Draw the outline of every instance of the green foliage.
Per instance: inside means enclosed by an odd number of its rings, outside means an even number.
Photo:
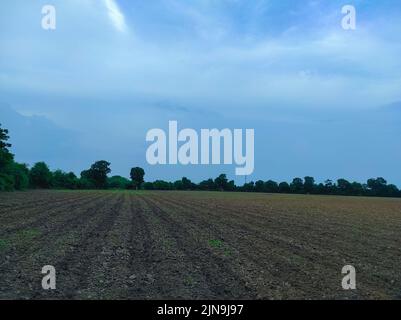
[[[303,191],[303,180],[300,178],[294,178],[291,184],[290,183],[291,192],[294,193],[302,193]]]
[[[214,183],[217,189],[221,191],[223,191],[227,189],[228,180],[226,174],[221,174],[215,179]]]
[[[207,179],[209,180],[205,180],[199,183],[199,188],[200,190],[209,191],[217,190],[217,188],[213,179]]]
[[[279,185],[278,192],[283,193],[289,193],[291,192],[291,188],[289,184],[286,182],[281,182]]]
[[[0,191],[5,191],[22,190],[28,188],[29,178],[28,180],[29,171],[26,165],[21,164],[14,162],[14,156],[9,150],[11,144],[7,142],[9,138],[8,134],[8,130],[2,129],[0,124]]]
[[[110,163],[104,160],[102,160],[94,163],[89,170],[85,170],[81,172],[81,180],[84,179],[84,183],[89,186],[90,185],[95,188],[99,189],[103,189],[107,187],[107,176],[111,171],[110,167]]]
[[[30,185],[34,188],[38,188],[47,189],[51,187],[52,179],[52,174],[49,168],[46,163],[42,162],[39,162],[34,165],[30,171],[29,177],[30,181]]]
[[[135,189],[139,189],[143,183],[144,182],[145,170],[139,167],[134,167],[136,168],[132,168],[130,172],[130,176],[134,187]]]
[[[126,178],[119,176],[114,176],[112,177],[107,179],[107,187],[113,189],[128,189],[131,184],[130,180],[129,180]]]
[[[72,189],[70,190],[78,189],[79,185],[79,181],[75,174],[72,172],[68,173],[64,172],[61,170],[56,170],[53,174],[52,186],[57,189]]]
[[[13,177],[14,183],[14,188],[17,190],[24,190],[28,188],[29,186],[29,170],[26,164],[18,164],[20,163],[13,162],[10,166],[9,172],[10,172]]]
[[[305,193],[310,194],[314,192],[315,183],[315,179],[312,177],[307,176],[307,177],[304,178],[304,182],[303,186],[304,190]]]
[[[14,189],[14,179],[12,175],[6,174],[4,173],[0,173],[0,191],[13,191]]]

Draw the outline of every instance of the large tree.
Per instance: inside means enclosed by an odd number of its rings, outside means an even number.
[[[8,134],[8,130],[6,129],[1,128],[1,123],[0,125],[0,173],[4,172],[5,168],[7,167],[7,165],[11,164],[13,160],[13,156],[10,152],[8,148],[10,148],[12,144],[8,143],[9,138]]]
[[[308,194],[313,193],[315,186],[315,179],[313,177],[307,176],[304,179],[304,191]]]
[[[144,169],[139,167],[134,167],[136,168],[132,168],[130,172],[130,176],[133,183],[134,188],[138,190],[144,182],[144,179],[145,173]]]
[[[220,174],[215,180],[214,182],[216,187],[221,191],[223,191],[227,189],[228,180],[226,174]]]
[[[107,186],[107,175],[112,172],[111,171],[110,167],[110,163],[104,160],[102,160],[94,163],[89,170],[83,171],[80,175],[89,180],[93,183],[95,187],[99,189],[108,187]]]
[[[32,187],[36,188],[40,188],[47,189],[51,187],[52,179],[52,174],[48,167],[46,163],[42,162],[39,162],[34,165],[30,171],[30,182]]]

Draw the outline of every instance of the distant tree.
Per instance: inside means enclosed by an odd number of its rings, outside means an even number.
[[[232,191],[231,192],[236,190],[236,186],[234,180],[230,180],[227,184],[226,190],[228,191]]]
[[[145,172],[144,169],[143,169],[139,167],[134,167],[136,168],[132,168],[130,172],[130,176],[134,186],[134,188],[138,190],[141,186],[144,181]]]
[[[300,178],[294,178],[290,186],[291,190],[291,192],[296,193],[303,193],[303,180]]]
[[[78,179],[74,173],[72,172],[67,173],[62,171],[63,170],[57,170],[53,172],[52,187],[53,187],[57,189],[76,189],[79,187],[79,183]]]
[[[10,166],[9,172],[13,177],[14,185],[14,189],[19,190],[24,190],[28,188],[29,186],[29,170],[26,164],[22,164],[14,162]]]
[[[247,192],[254,192],[255,190],[255,183],[252,181],[253,182],[245,183],[241,189],[242,191]]]
[[[313,177],[307,176],[304,179],[304,183],[303,188],[304,186],[304,192],[308,194],[310,194],[314,192],[315,184],[315,179]]]
[[[175,191],[176,190],[184,190],[183,184],[182,180],[178,180],[173,183]]]
[[[131,183],[130,180],[124,177],[120,176],[116,175],[118,176],[114,176],[107,179],[107,187],[113,189],[128,189]]]
[[[323,190],[324,194],[335,194],[337,190],[336,191],[336,186],[333,182],[333,181],[329,179],[327,180],[326,180],[324,184],[324,188]]]
[[[278,183],[272,180],[269,180],[264,183],[264,188],[266,192],[271,193],[278,193],[279,191],[279,187]]]
[[[173,184],[162,180],[158,180],[154,182],[153,181],[153,186],[154,190],[172,190],[173,188]]]
[[[260,180],[259,180],[255,182],[255,192],[264,192],[266,191],[265,186],[265,185],[264,181]]]
[[[322,183],[320,183],[315,186],[315,190],[316,194],[320,194],[322,195],[327,194],[327,191],[324,184]]]
[[[357,182],[353,182],[351,185],[352,195],[357,196],[361,196],[365,194],[365,190],[362,184]]]
[[[143,185],[144,190],[154,190],[154,186],[152,182],[145,182]]]
[[[94,183],[96,188],[100,189],[108,187],[107,186],[107,175],[112,172],[111,171],[110,167],[110,163],[104,160],[100,160],[102,161],[97,161],[93,164],[89,170],[89,175],[91,179],[92,179]]]
[[[0,125],[0,151],[7,152],[9,152],[8,148],[12,147],[11,146],[11,144],[6,141],[8,141],[10,137],[8,135],[9,131],[6,129],[1,128],[1,123]]]
[[[348,181],[345,179],[338,179],[337,182],[337,187],[339,194],[344,195],[352,195],[352,184]]]
[[[9,171],[10,167],[13,163],[13,154],[10,153],[8,148],[12,146],[8,142],[9,137],[8,134],[8,130],[2,128],[0,123],[0,191],[11,191],[14,189],[15,181],[13,175]]]
[[[183,177],[181,181],[182,189],[183,190],[189,190],[193,189],[193,183],[188,178],[184,177]]]
[[[34,165],[30,171],[29,176],[31,186],[35,188],[40,188],[47,189],[51,187],[52,179],[52,174],[48,167],[46,163],[42,162],[39,162]]]
[[[223,191],[227,189],[228,180],[226,174],[220,174],[214,181],[214,183],[217,189],[221,191]]]
[[[286,182],[281,182],[279,185],[279,192],[282,193],[289,193],[291,192],[291,188],[289,184]]]
[[[370,179],[367,181],[367,185],[370,190],[370,195],[377,196],[386,196],[387,192],[387,182],[384,178],[380,177],[375,179]]]
[[[397,197],[401,196],[401,193],[399,189],[393,184],[391,184],[387,186],[387,189],[386,196],[391,197]]]
[[[199,189],[202,190],[207,191],[211,191],[216,190],[216,186],[214,180],[212,179],[207,179],[209,180],[205,180],[199,183]]]

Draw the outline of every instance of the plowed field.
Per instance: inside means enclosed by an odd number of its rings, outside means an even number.
[[[0,193],[0,299],[288,299],[401,299],[401,199],[394,199],[253,194],[198,192],[131,192],[95,191],[75,192],[53,191]],[[348,291],[341,289],[342,269],[346,265],[353,265],[357,272],[357,289]],[[57,290],[43,290],[41,269],[47,264],[56,268]]]

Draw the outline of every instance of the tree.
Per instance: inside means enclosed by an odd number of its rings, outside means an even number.
[[[269,193],[275,193],[279,192],[279,187],[278,183],[272,180],[267,180],[269,181],[265,182],[264,187],[265,191]]]
[[[221,174],[215,179],[214,183],[217,189],[221,191],[223,191],[227,189],[228,180],[226,174]]]
[[[61,170],[56,170],[53,174],[52,187],[56,188],[57,189],[76,189],[79,187],[79,183],[78,179],[74,173],[72,172],[66,173]]]
[[[8,148],[11,147],[11,144],[7,142],[9,139],[8,133],[9,133],[7,129],[2,129],[0,123],[0,150],[5,152],[9,152]]]
[[[130,185],[130,180],[126,178],[119,176],[114,176],[112,177],[107,179],[107,184],[108,188],[117,189],[128,189]]]
[[[138,190],[141,186],[144,181],[145,172],[144,169],[143,169],[139,167],[134,167],[136,168],[132,168],[130,172],[130,176],[133,183],[135,189]]]
[[[0,126],[0,173],[4,173],[6,169],[7,166],[12,163],[14,158],[13,154],[11,154],[8,148],[11,147],[11,144],[7,142],[9,140],[8,131],[9,130],[1,128],[1,123]]]
[[[302,193],[303,191],[303,180],[300,178],[294,178],[290,186],[293,193]]]
[[[265,192],[265,183],[261,180],[259,180],[255,182],[255,192]]]
[[[282,193],[289,193],[291,192],[291,188],[289,184],[286,182],[281,182],[279,185],[279,192]]]
[[[199,186],[200,190],[209,191],[216,190],[216,186],[214,180],[212,179],[207,179],[209,180],[205,180],[199,183]]]
[[[352,193],[352,184],[348,181],[345,179],[338,179],[337,182],[337,188],[340,194],[343,195],[351,195]]]
[[[307,176],[304,179],[304,191],[308,194],[309,194],[313,193],[315,186],[315,179],[313,177]]]
[[[29,177],[31,186],[35,188],[40,188],[47,189],[51,187],[52,179],[52,174],[48,167],[46,163],[42,162],[39,162],[34,165],[30,171]]]
[[[83,181],[85,185],[92,185],[96,188],[99,189],[106,188],[107,186],[107,176],[111,171],[109,162],[102,160],[94,163],[89,170],[85,170],[81,172],[81,179],[83,179],[87,181]],[[81,184],[82,186],[82,181]]]
[[[28,188],[29,186],[29,170],[26,164],[22,164],[14,162],[13,162],[11,166],[10,167],[10,171],[9,171],[13,177],[14,185],[14,189],[19,190],[24,190]]]
[[[387,188],[387,182],[384,178],[380,177],[375,179],[370,179],[367,181],[367,185],[370,190],[372,196],[386,196]]]
[[[182,186],[182,190],[189,190],[193,189],[193,183],[188,178],[184,177],[183,177],[181,181]]]

